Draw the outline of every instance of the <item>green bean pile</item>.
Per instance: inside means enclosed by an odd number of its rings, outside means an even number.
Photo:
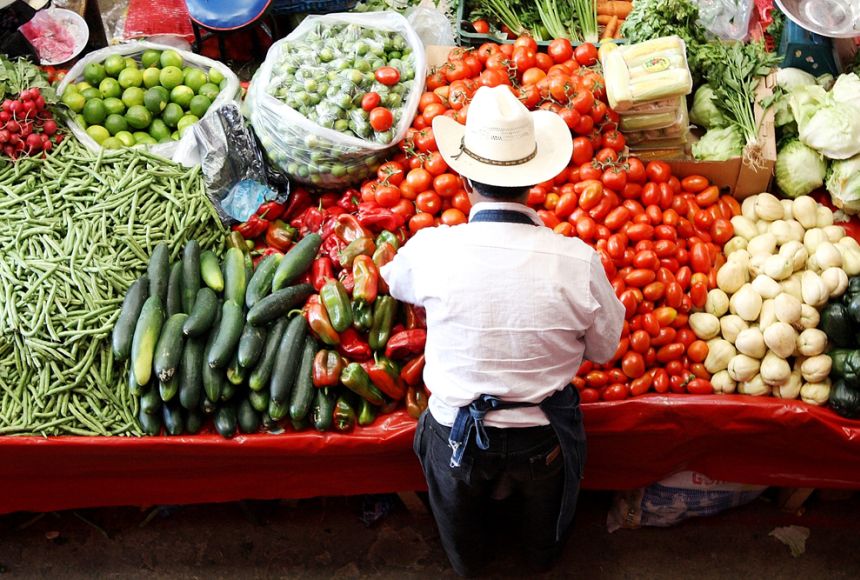
[[[205,193],[199,167],[189,169],[137,149],[94,154],[68,138],[47,159],[27,158],[0,170],[0,435],[139,435],[138,401],[128,393],[122,366],[114,367],[109,337],[125,293],[132,282],[145,271],[151,250],[163,240],[175,257],[187,239],[196,238],[202,247],[220,250],[225,233]]]

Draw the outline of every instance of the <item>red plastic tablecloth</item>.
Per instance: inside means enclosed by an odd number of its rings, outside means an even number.
[[[424,489],[424,481],[411,447],[415,422],[401,412],[386,417],[374,426],[343,435],[309,432],[269,435],[240,436],[228,441],[217,435],[144,438],[0,438],[0,513],[23,510],[42,511],[96,506],[174,504],[375,493]],[[618,489],[644,486],[682,469],[699,471],[714,479],[769,485],[860,489],[860,422],[837,417],[832,411],[798,402],[740,396],[649,396],[618,402],[584,405],[589,451],[584,486],[595,489]]]

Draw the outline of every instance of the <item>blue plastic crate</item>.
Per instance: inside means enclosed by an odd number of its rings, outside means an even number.
[[[828,73],[837,76],[840,72],[832,41],[828,38],[810,32],[787,19],[780,41],[778,53],[783,56],[782,68],[792,67],[801,69],[815,76]]]
[[[275,14],[290,14],[294,13],[323,14],[348,11],[355,7],[359,0],[273,0],[271,7],[271,12]]]

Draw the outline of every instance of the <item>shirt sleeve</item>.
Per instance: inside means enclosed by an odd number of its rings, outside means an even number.
[[[625,317],[625,309],[616,296],[613,288],[608,280],[598,254],[594,253],[591,262],[589,287],[592,299],[596,302],[596,309],[593,313],[594,318],[592,326],[585,332],[585,358],[596,363],[606,363],[617,350]]]
[[[380,274],[388,285],[390,295],[398,300],[412,304],[421,305],[419,301],[416,286],[416,272],[414,268],[415,264],[420,262],[416,256],[420,251],[423,237],[416,235],[400,248],[391,262],[383,266],[380,270]]]

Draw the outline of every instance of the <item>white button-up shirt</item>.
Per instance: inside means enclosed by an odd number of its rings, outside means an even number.
[[[605,363],[617,350],[625,312],[606,276],[597,253],[579,239],[560,236],[548,228],[514,223],[475,222],[452,227],[442,226],[421,230],[398,251],[394,260],[380,270],[394,298],[426,308],[427,317],[426,364],[423,377],[430,392],[429,407],[433,417],[443,425],[452,425],[459,407],[467,405],[484,393],[506,401],[537,403],[568,385],[584,358]],[[527,427],[549,423],[539,406],[493,411],[486,416],[485,425],[499,427]],[[470,217],[485,209],[506,209],[526,214],[536,224],[543,225],[536,212],[519,203],[484,202],[474,205]]]

